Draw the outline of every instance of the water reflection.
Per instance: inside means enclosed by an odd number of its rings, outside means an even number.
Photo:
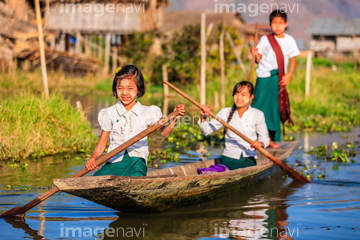
[[[44,239],[43,234],[44,233],[39,233],[39,232],[31,228],[25,221],[25,219],[4,219],[5,222],[9,224],[15,229],[19,229],[23,230],[25,234],[35,240],[39,240]],[[44,219],[43,221],[45,221]]]
[[[119,234],[127,234],[122,229],[133,229],[134,232],[144,229],[145,235],[140,237],[146,239],[183,239],[212,238],[216,237],[227,238],[238,238],[255,239],[268,238],[273,239],[277,236],[286,236],[287,218],[288,216],[286,212],[287,206],[284,202],[287,196],[292,194],[296,189],[301,188],[303,184],[294,182],[289,183],[279,176],[270,180],[266,180],[255,186],[251,186],[245,189],[240,193],[235,193],[230,196],[202,204],[164,213],[148,215],[119,214],[119,218],[108,226],[108,232],[115,232],[120,229]],[[103,239],[116,239],[116,236],[110,234]],[[132,235],[133,239],[137,239],[136,235]],[[106,230],[102,233],[106,236]],[[128,238],[132,233],[128,232]],[[275,187],[285,185],[281,188]]]

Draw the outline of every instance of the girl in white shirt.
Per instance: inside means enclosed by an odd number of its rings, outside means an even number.
[[[108,138],[110,137],[110,145],[107,152],[109,152],[144,130],[149,126],[161,119],[162,115],[160,108],[156,106],[144,106],[135,98],[141,98],[145,92],[144,78],[140,70],[135,65],[127,65],[121,68],[118,68],[114,78],[112,90],[115,97],[119,99],[116,104],[108,108],[102,109],[99,114],[98,118],[102,131],[99,142],[93,152],[91,157],[86,163],[87,170],[97,170],[98,168],[95,162],[98,157],[104,152]],[[109,175],[126,176],[145,176],[147,172],[146,162],[149,154],[148,149],[147,136],[125,150],[114,156],[99,170],[93,176]],[[174,109],[179,111],[179,116],[166,126],[158,130],[163,136],[168,137],[171,133],[177,119],[185,115],[185,110],[184,105],[179,105]]]
[[[266,148],[269,143],[269,137],[264,115],[261,111],[250,106],[250,102],[254,97],[253,93],[254,89],[253,84],[247,81],[243,81],[236,84],[233,91],[234,103],[233,107],[224,108],[218,112],[217,116],[221,119],[225,121],[238,130],[250,139],[253,140],[251,144],[248,143],[239,136],[230,130],[224,128],[225,140],[225,148],[221,157],[221,162],[231,170],[252,166],[256,165],[256,149],[260,147]],[[199,125],[201,130],[204,135],[208,135],[222,127],[222,124],[213,118],[210,122],[205,119],[209,114],[210,109],[204,105],[201,114],[201,119]]]
[[[271,28],[274,36],[282,51],[284,58],[284,67],[285,75],[283,75],[281,81],[279,81],[279,68],[276,55],[269,41],[267,36],[263,36],[256,47],[252,47],[251,52],[255,57],[256,61],[259,65],[256,71],[257,76],[255,92],[255,97],[252,103],[252,107],[259,109],[265,114],[266,122],[271,140],[270,141],[269,147],[278,148],[279,146],[276,142],[281,141],[281,119],[278,94],[279,94],[280,87],[284,87],[289,84],[295,70],[296,64],[296,56],[301,54],[293,37],[285,33],[286,28],[288,25],[286,13],[280,9],[272,12],[269,18]]]

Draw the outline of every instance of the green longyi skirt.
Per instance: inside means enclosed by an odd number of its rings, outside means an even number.
[[[267,78],[257,78],[254,93],[254,98],[252,102],[251,106],[262,111],[264,113],[269,135],[272,141],[277,141],[278,143],[281,139],[281,123],[279,106],[278,99],[278,93],[279,89],[278,78],[279,70],[271,70],[271,76]]]
[[[229,168],[229,170],[234,170],[236,169],[249,167],[257,165],[256,164],[256,159],[253,157],[243,157],[243,156],[241,153],[240,159],[236,159],[224,156],[223,154],[221,157],[221,163]]]
[[[122,161],[114,163],[107,163],[94,174],[93,176],[115,175],[116,176],[127,176],[131,177],[146,176],[147,172],[147,167],[144,159],[139,157],[130,157],[127,152],[126,152],[122,160]]]

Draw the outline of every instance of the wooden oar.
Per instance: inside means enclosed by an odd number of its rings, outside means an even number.
[[[300,175],[297,171],[286,164],[282,162],[272,155],[267,151],[263,148],[259,147],[257,150],[267,157],[277,165],[289,176],[295,180],[303,182],[307,182],[310,183],[311,181]],[[214,118],[227,128],[229,129],[238,135],[250,144],[251,144],[252,140],[251,140],[237,130],[226,122],[221,119],[213,113],[210,110],[209,115]],[[202,109],[201,105],[179,89],[177,88],[172,84],[168,82],[164,81],[163,83],[167,84],[169,86],[174,90],[191,102],[199,108]]]
[[[253,78],[254,73],[253,75],[253,73],[254,69],[256,56],[252,56],[251,67],[250,72],[250,76],[249,80],[252,84]],[[258,41],[259,25],[260,24],[256,23],[255,32],[254,45],[252,46],[256,47]]]
[[[128,148],[130,146],[142,139],[148,135],[161,127],[166,123],[172,120],[179,115],[178,111],[174,111],[174,112],[165,117],[158,121],[154,124],[127,141],[110,152],[100,157],[96,161],[96,165],[98,166],[110,159],[112,157]],[[0,217],[4,218],[6,217],[21,218],[25,216],[25,212],[34,207],[54,194],[60,190],[56,186],[22,207],[18,206],[0,215]],[[85,168],[82,169],[70,177],[71,178],[81,177],[82,176],[89,172],[89,170]]]

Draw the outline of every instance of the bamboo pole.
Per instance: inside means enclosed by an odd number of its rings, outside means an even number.
[[[76,36],[75,49],[75,53],[78,54],[81,52],[80,50],[81,44],[80,46],[81,40],[81,33],[78,31],[76,31]]]
[[[224,108],[225,108],[226,104],[225,93],[225,65],[224,48],[224,29],[223,27],[220,36],[220,44],[219,42],[220,49],[219,47],[220,53],[219,52],[220,58],[221,76],[221,97],[220,95],[221,101],[221,107]]]
[[[109,72],[109,68],[110,52],[111,38],[111,34],[107,33],[105,38],[105,42],[106,46],[105,51],[104,68],[104,74],[108,74]]]
[[[211,33],[214,26],[214,24],[215,23],[211,22],[208,27],[206,33],[206,39],[208,39]]]
[[[168,81],[168,73],[167,66],[164,64],[162,67],[162,71],[163,81]],[[164,91],[164,97],[168,97],[169,95],[169,89],[168,85],[164,84],[163,83]],[[166,113],[165,115],[167,115]]]
[[[206,103],[206,13],[202,13],[201,18],[201,70],[200,89],[200,101],[202,105],[205,105]]]
[[[113,62],[112,67],[112,73],[114,74],[118,65],[118,60],[117,53],[118,55],[117,47],[113,47],[112,50],[112,58]]]
[[[41,64],[43,86],[46,99],[47,98],[49,97],[48,83],[46,69],[46,64],[44,46],[44,40],[41,23],[41,18],[40,5],[39,0],[35,0],[35,4],[36,12],[37,22],[39,37],[40,58]]]
[[[217,91],[215,91],[214,94],[214,109],[216,112],[219,108],[219,96]]]
[[[255,64],[255,60],[256,56],[252,56],[251,66],[250,73],[249,81],[252,82],[253,80],[253,75],[254,75],[253,73]],[[255,31],[254,46],[255,47],[256,47],[258,39],[259,27],[259,23],[256,23]]]
[[[347,22],[349,23],[349,25],[352,36],[354,42],[354,46],[358,61],[359,65],[360,63],[360,55],[358,47],[356,42],[356,38],[355,35],[351,21]]]
[[[168,113],[168,103],[169,89],[168,85],[164,84],[163,83],[164,95],[163,112],[164,115],[167,115]],[[165,64],[162,66],[162,70],[163,82],[166,81],[167,83],[168,79],[168,72],[167,67]]]
[[[239,52],[238,52],[231,36],[229,32],[227,30],[226,34],[228,41],[229,41],[232,48],[234,52],[234,54],[236,58],[239,65],[244,73],[246,73],[246,69],[241,59]]]
[[[45,16],[45,28],[48,29],[50,28],[50,5],[49,0],[46,0]]]
[[[308,51],[306,66],[306,75],[305,92],[305,98],[307,99],[309,97],[310,89],[311,71],[312,61],[312,51]]]

